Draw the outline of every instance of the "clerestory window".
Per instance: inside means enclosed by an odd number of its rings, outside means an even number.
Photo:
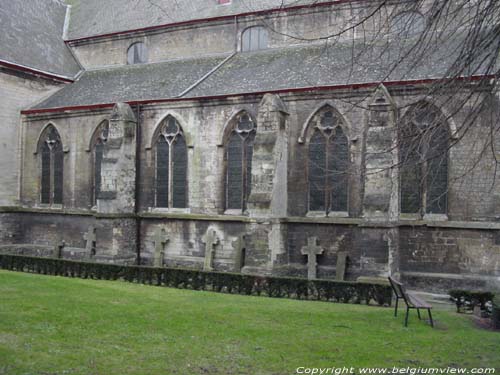
[[[268,48],[268,32],[266,28],[262,26],[253,26],[255,27],[250,27],[244,30],[242,34],[241,51],[243,52],[247,52],[260,50]]]
[[[148,55],[146,45],[142,42],[138,42],[133,44],[128,48],[127,53],[127,63],[131,65],[134,64],[146,63],[148,59]]]

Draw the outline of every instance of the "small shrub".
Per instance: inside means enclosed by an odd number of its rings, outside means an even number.
[[[467,310],[473,310],[475,306],[480,306],[481,310],[485,311],[487,303],[492,301],[494,294],[490,292],[478,291],[456,290],[450,290],[449,293],[450,296],[455,303],[457,308],[457,312],[464,312]]]
[[[350,282],[329,280],[311,280],[296,278],[276,277],[217,272],[171,268],[160,268],[141,266],[129,266],[84,262],[60,259],[0,254],[0,268],[9,270],[72,277],[112,280],[123,280],[128,282],[197,290],[206,290],[236,294],[264,296],[269,297],[303,299],[349,303],[369,303],[374,302],[380,305],[391,305],[392,293],[389,285]]]

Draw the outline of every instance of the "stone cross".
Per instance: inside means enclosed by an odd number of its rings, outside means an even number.
[[[96,252],[96,228],[93,226],[89,226],[88,231],[87,233],[84,233],[83,237],[86,242],[85,248],[87,257],[91,258],[95,256]]]
[[[65,241],[63,239],[61,242],[54,247],[54,257],[57,258],[62,258],[62,254],[63,250],[66,245]]]
[[[215,230],[213,229],[208,229],[206,233],[202,238],[202,241],[205,245],[205,251],[204,270],[209,271],[213,270],[213,260],[215,253],[215,247],[220,241]]]
[[[343,251],[341,251],[337,253],[336,274],[336,280],[341,281],[343,281],[345,277],[346,266],[347,260],[347,252]]]
[[[308,256],[308,279],[316,279],[317,271],[317,255],[322,254],[324,250],[322,247],[318,246],[318,242],[317,237],[311,237],[306,241],[309,241],[307,245],[301,248],[301,253]]]
[[[155,242],[154,263],[154,267],[163,267],[164,262],[165,250],[165,245],[170,239],[168,235],[166,235],[164,228],[157,228],[155,233],[155,237],[154,244]]]
[[[235,254],[234,261],[234,271],[239,273],[244,266],[245,262],[245,235],[242,235],[237,237],[237,239],[232,242],[232,246],[234,250]]]

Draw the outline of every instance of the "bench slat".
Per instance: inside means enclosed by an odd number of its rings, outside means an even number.
[[[413,294],[406,292],[408,293],[406,293],[409,298],[409,302],[416,308],[432,308],[432,305],[429,304],[423,300]]]

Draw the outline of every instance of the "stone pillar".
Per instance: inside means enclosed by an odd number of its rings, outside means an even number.
[[[265,94],[259,105],[257,134],[254,143],[252,163],[251,190],[248,202],[248,210],[251,217],[256,218],[259,224],[252,229],[262,232],[254,235],[266,240],[259,245],[267,247],[262,249],[251,249],[255,254],[249,254],[249,258],[255,258],[256,254],[268,254],[262,260],[260,272],[271,271],[280,255],[286,251],[285,244],[286,238],[284,234],[286,229],[278,220],[287,215],[287,170],[288,150],[287,127],[287,109],[279,96],[274,94]]]
[[[130,105],[123,103],[117,103],[113,109],[110,120],[108,139],[104,150],[101,168],[101,190],[97,198],[97,207],[99,213],[135,213],[135,183],[136,173],[135,169],[136,147],[136,119]]]
[[[388,264],[382,268],[378,268],[378,276],[385,277],[386,273],[397,275],[399,271],[399,232],[397,227],[392,227],[391,223],[398,220],[399,201],[398,158],[397,138],[398,139],[396,123],[397,117],[396,106],[385,86],[380,85],[375,92],[369,102],[367,121],[364,192],[363,207],[363,218],[368,222],[366,227],[364,236],[368,235],[366,231],[375,238],[379,239],[382,232],[382,239],[378,245],[374,242],[372,246],[364,250],[366,259],[379,259],[383,257],[387,259]],[[381,254],[382,249],[387,254]]]
[[[397,218],[398,202],[397,155],[396,107],[386,88],[381,84],[370,100],[368,106],[368,126],[366,136],[364,196],[363,205],[363,217],[369,221],[384,222],[391,221]]]
[[[110,117],[108,139],[104,148],[101,170],[101,190],[97,197],[98,225],[101,229],[105,251],[104,257],[111,257],[110,261],[118,262],[122,260],[129,263],[136,253],[137,222],[135,216],[136,143],[136,130],[137,122],[134,114],[130,106],[124,103],[117,103],[114,107]]]
[[[248,209],[251,216],[258,217],[281,217],[286,216],[287,210],[287,154],[288,150],[287,143],[286,122],[287,112],[284,104],[279,96],[274,94],[265,94],[259,106],[257,132],[254,144],[252,163],[252,177],[251,191],[248,201]]]

